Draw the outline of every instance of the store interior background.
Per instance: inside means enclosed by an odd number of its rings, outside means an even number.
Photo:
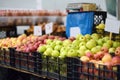
[[[103,11],[107,11],[106,6],[106,1],[104,0],[9,0],[11,1],[4,0],[0,0],[0,10],[11,10],[9,9],[14,10],[58,10],[66,12],[66,8],[69,3],[96,3],[97,6],[100,7],[101,10]],[[113,19],[117,19],[111,15],[108,14],[107,17]],[[66,25],[66,17],[64,17],[63,20],[64,21],[64,25]],[[19,30],[21,33],[20,29]],[[23,30],[22,28],[21,30]]]

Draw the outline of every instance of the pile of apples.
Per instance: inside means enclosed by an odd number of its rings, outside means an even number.
[[[119,46],[120,46],[120,42],[111,40],[110,41],[109,37],[102,37],[95,33],[91,35],[87,34],[84,36],[80,34],[79,34],[75,37],[77,38],[71,37],[70,38],[63,41],[57,40],[48,40],[46,41],[46,45],[41,46],[36,50],[41,53],[42,53],[47,56],[58,57],[62,58],[69,57],[81,57],[86,55],[86,53],[92,53],[90,54],[94,55],[101,51],[101,49],[106,48],[107,48],[108,52],[110,53],[114,53],[116,48]]]
[[[4,48],[15,47],[19,45],[23,44],[27,42],[27,40],[29,40],[31,36],[28,37],[24,34],[21,35],[17,37],[13,37],[9,38],[9,37],[1,39],[0,40],[0,47]]]
[[[16,50],[18,51],[25,52],[33,52],[37,51],[38,47],[43,45],[47,43],[45,42],[49,39],[50,40],[58,39],[59,40],[63,40],[67,38],[63,37],[55,36],[51,35],[47,35],[37,36],[31,35],[33,36],[29,37],[30,39],[29,40],[27,39],[24,41],[27,42],[18,46],[16,46]]]

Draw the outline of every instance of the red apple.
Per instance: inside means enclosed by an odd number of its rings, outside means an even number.
[[[120,57],[118,56],[116,56],[112,58],[112,64],[115,65],[120,65]]]

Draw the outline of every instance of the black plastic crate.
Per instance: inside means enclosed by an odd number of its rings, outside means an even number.
[[[100,33],[101,35],[101,31],[103,35],[104,34],[104,30],[102,30],[98,29],[100,30],[96,29],[96,25],[97,27],[100,23],[104,23],[105,24],[107,16],[107,12],[103,11],[95,11],[94,14],[94,18],[93,29],[93,33],[96,32],[96,33]]]
[[[1,64],[5,65],[10,66],[10,52],[8,48],[0,48],[0,60]]]
[[[15,51],[14,55],[15,59],[14,60],[16,69],[17,68],[31,72],[36,72],[37,70],[37,57],[38,59],[37,55],[39,55],[35,52],[31,52],[27,53],[25,52]],[[40,59],[40,56],[39,57]]]
[[[47,57],[43,55],[42,56],[42,60],[41,58],[42,64],[41,62],[42,66],[42,69],[39,71],[42,76],[48,77],[52,79],[63,80],[67,80],[67,65],[66,61],[67,63],[66,59],[55,58],[49,57],[47,55]]]
[[[96,67],[94,63],[90,63],[90,62],[85,63],[81,61],[77,58],[71,58],[71,63],[67,64],[70,66],[70,65],[73,67],[69,67],[67,68],[71,70],[68,71],[68,80],[119,80],[120,78],[120,65],[113,66],[112,68],[108,68],[107,66],[98,64],[98,67]],[[69,74],[72,73],[72,75]]]

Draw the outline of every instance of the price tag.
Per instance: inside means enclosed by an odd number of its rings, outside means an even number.
[[[71,27],[70,30],[70,36],[72,37],[76,37],[76,35],[81,33],[80,28],[78,27]]]
[[[119,34],[120,26],[120,21],[108,19],[106,19],[105,30],[106,31],[114,33]]]
[[[17,26],[17,34],[23,34],[25,30],[29,29],[29,26]]]
[[[41,26],[34,26],[34,35],[36,36],[38,36],[42,35],[42,30]]]
[[[48,34],[49,34],[53,32],[53,23],[52,22],[45,25],[45,33]]]

